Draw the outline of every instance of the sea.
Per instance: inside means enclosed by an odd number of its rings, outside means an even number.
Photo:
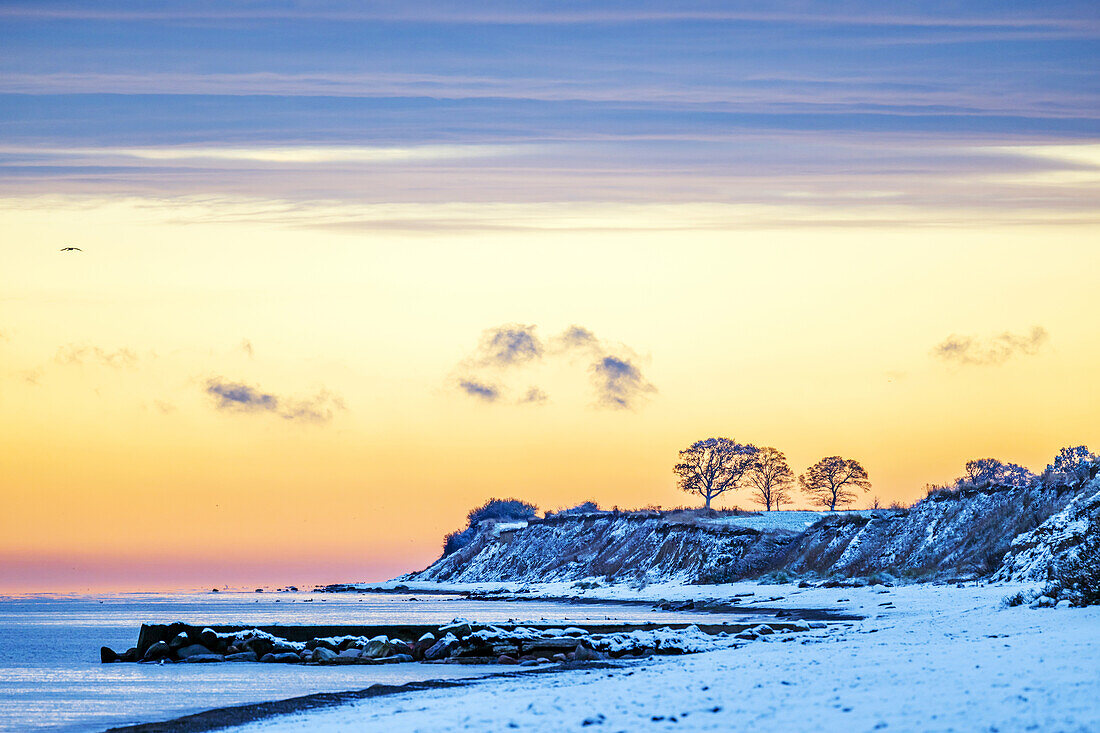
[[[140,624],[182,622],[197,625],[334,625],[394,623],[431,624],[462,618],[477,622],[600,623],[623,622],[716,623],[714,614],[658,611],[643,606],[580,604],[546,601],[476,601],[455,595],[408,595],[385,593],[194,593],[182,592],[91,595],[37,595],[0,598],[0,731],[54,731],[84,733],[122,725],[161,721],[220,707],[290,698],[314,693],[361,690],[376,684],[398,685],[415,681],[480,677],[502,671],[493,665],[428,665],[416,663],[362,666],[311,666],[245,663],[201,664],[100,664],[99,649],[104,645],[121,652],[136,644]]]

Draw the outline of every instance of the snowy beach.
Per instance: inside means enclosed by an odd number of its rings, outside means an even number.
[[[742,600],[767,599],[769,606],[839,608],[866,616],[864,621],[828,624],[828,628],[790,637],[767,637],[736,648],[683,657],[642,660],[618,669],[574,670],[552,675],[484,680],[464,687],[387,696],[360,703],[258,721],[232,730],[239,733],[286,733],[346,730],[458,731],[533,730],[663,730],[978,731],[1092,731],[1100,726],[1100,608],[1041,609],[1001,607],[1002,598],[1024,587],[1011,584],[961,587],[925,584],[896,587],[804,588],[743,583],[705,588],[707,597],[755,594]],[[616,587],[593,590],[587,596],[686,599],[700,595],[700,588],[668,585],[637,591]],[[549,594],[563,589],[550,586],[538,589]]]

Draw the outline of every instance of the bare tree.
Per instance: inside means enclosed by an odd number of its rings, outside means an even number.
[[[763,504],[767,511],[778,509],[781,503],[787,499],[794,482],[794,475],[787,463],[784,453],[772,447],[763,447],[756,454],[756,459],[746,475],[746,481],[752,488],[757,502]]]
[[[858,461],[837,456],[823,458],[807,470],[798,478],[803,490],[812,500],[834,512],[837,505],[847,505],[856,499],[855,487],[867,492],[871,486],[867,472]]]
[[[674,471],[679,477],[678,487],[685,491],[703,496],[705,500],[705,507],[709,509],[713,498],[727,491],[738,488],[741,480],[754,463],[758,449],[750,444],[741,444],[725,437],[718,437],[698,441],[679,452],[680,462],[674,466]]]

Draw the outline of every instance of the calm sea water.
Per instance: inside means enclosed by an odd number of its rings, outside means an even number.
[[[183,665],[100,664],[100,645],[123,651],[136,643],[140,623],[248,624],[440,623],[459,617],[483,622],[528,621],[532,622],[643,621],[716,623],[715,615],[659,612],[640,607],[567,604],[531,601],[510,603],[466,600],[456,596],[407,596],[387,594],[324,594],[182,593],[0,598],[0,731],[101,731],[111,726],[168,719],[217,707],[288,698],[313,693],[363,689],[377,683],[398,684],[420,680],[471,677],[498,672],[493,667],[469,665],[308,666],[244,664]]]

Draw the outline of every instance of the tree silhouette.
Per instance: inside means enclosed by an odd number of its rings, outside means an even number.
[[[705,506],[709,510],[713,498],[727,491],[736,489],[746,473],[753,465],[758,449],[750,444],[741,444],[725,437],[718,437],[697,441],[687,448],[679,452],[680,462],[675,465],[673,470],[679,477],[679,489],[704,496]]]
[[[766,510],[778,509],[782,501],[786,501],[794,481],[794,475],[787,463],[784,453],[772,447],[763,447],[756,454],[756,459],[746,475],[746,482],[753,490],[756,500],[765,506]]]
[[[867,472],[858,461],[837,456],[830,456],[822,459],[807,469],[799,478],[802,489],[816,503],[834,512],[837,505],[847,505],[856,499],[855,487],[867,492],[871,486]]]

